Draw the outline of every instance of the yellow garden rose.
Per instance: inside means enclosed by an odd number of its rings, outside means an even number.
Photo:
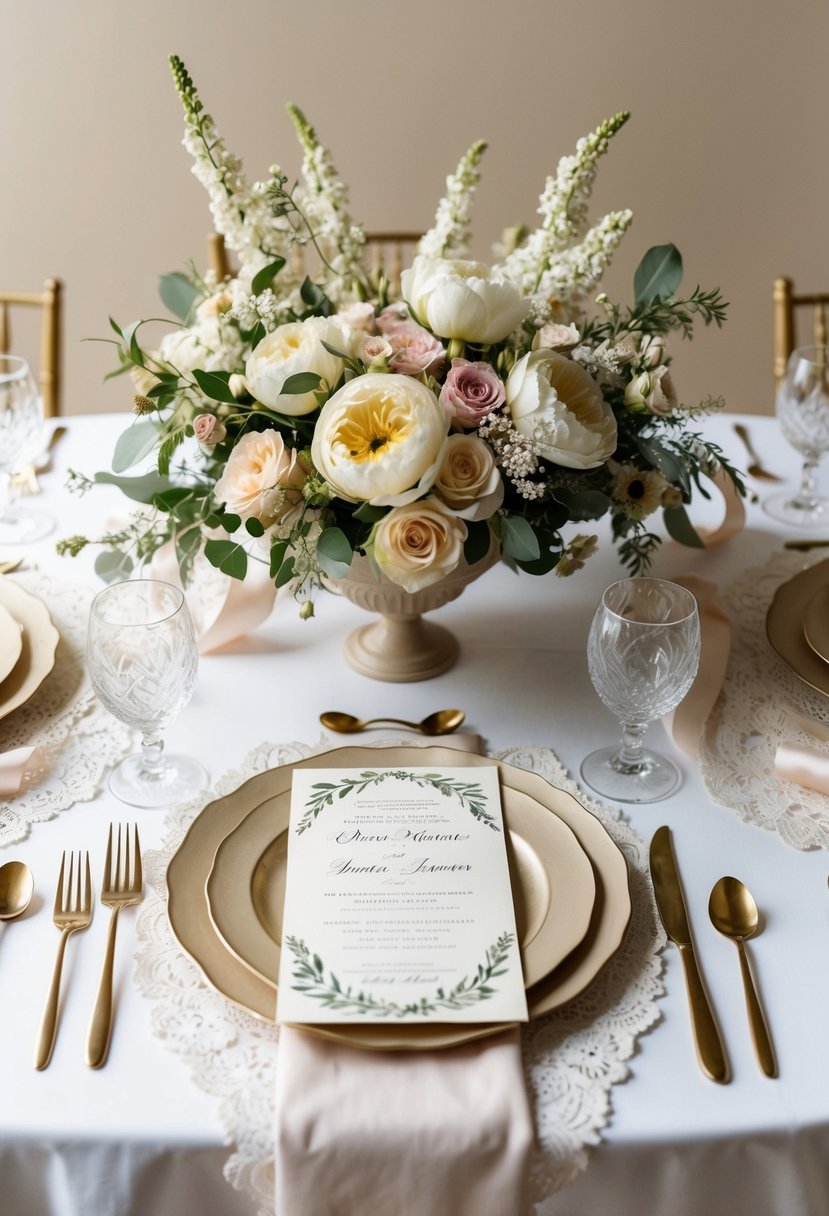
[[[324,404],[316,424],[311,449],[313,463],[339,497],[352,502],[366,501],[376,505],[399,505],[421,496],[432,486],[439,467],[450,424],[449,415],[432,392],[422,383],[409,377],[377,373],[371,373],[349,381]]]

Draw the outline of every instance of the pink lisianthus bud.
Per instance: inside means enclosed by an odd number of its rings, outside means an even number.
[[[436,376],[446,358],[446,349],[441,342],[426,330],[412,322],[408,322],[391,331],[387,331],[385,338],[393,350],[389,360],[390,370],[399,374],[418,375],[425,372]]]
[[[203,413],[196,415],[193,421],[193,425],[195,436],[199,443],[209,446],[213,446],[223,441],[227,434],[226,428],[213,414]]]
[[[474,428],[489,414],[505,402],[505,385],[490,364],[483,362],[474,362],[457,358],[452,360],[452,364],[440,394],[440,399],[461,426]]]

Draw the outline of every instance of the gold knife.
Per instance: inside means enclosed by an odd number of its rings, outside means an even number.
[[[726,1084],[730,1079],[730,1072],[722,1041],[697,963],[673,848],[670,827],[662,826],[655,833],[650,848],[650,867],[658,909],[668,936],[678,948],[684,969],[695,1046],[701,1069],[711,1080]]]

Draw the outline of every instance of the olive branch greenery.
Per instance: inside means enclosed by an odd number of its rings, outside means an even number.
[[[369,787],[378,785],[390,778],[413,782],[423,788],[431,787],[446,797],[455,797],[475,818],[496,832],[501,830],[495,818],[486,808],[486,797],[479,783],[469,783],[449,778],[439,773],[420,773],[409,770],[364,770],[357,776],[347,776],[336,782],[317,782],[310,787],[314,792],[306,803],[306,809],[296,828],[296,834],[300,835],[310,828],[325,807],[333,805],[335,798],[341,800],[354,793],[362,793]]]
[[[484,961],[478,964],[473,976],[466,976],[448,990],[438,987],[432,996],[422,996],[419,1000],[403,1004],[377,997],[367,990],[344,987],[334,972],[326,969],[320,955],[311,952],[304,940],[288,935],[286,943],[294,958],[291,988],[320,1003],[323,1007],[350,1015],[368,1015],[387,1018],[402,1018],[412,1015],[427,1017],[442,1010],[464,1010],[493,996],[498,990],[490,981],[507,972],[510,952],[516,939],[513,933],[504,931],[486,951]]]

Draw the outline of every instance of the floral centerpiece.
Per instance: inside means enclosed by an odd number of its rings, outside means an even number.
[[[94,480],[114,482],[142,506],[127,526],[94,539],[107,547],[96,563],[104,578],[123,577],[163,545],[173,544],[185,584],[198,555],[234,578],[244,579],[251,562],[267,562],[277,587],[291,583],[305,615],[312,615],[314,594],[327,578],[342,579],[359,552],[406,591],[418,591],[496,547],[505,563],[532,574],[568,574],[582,565],[598,543],[593,535],[562,530],[609,514],[621,561],[632,574],[645,568],[659,539],[647,523],[660,510],[670,536],[700,545],[685,509],[702,474],[724,468],[742,493],[740,477],[694,427],[696,416],[723,403],[682,404],[672,381],[666,339],[671,330],[690,338],[695,320],[722,325],[726,306],[718,290],[679,293],[682,259],[670,244],[650,249],[635,272],[633,305],[619,306],[598,292],[600,281],[633,216],[618,210],[589,225],[588,202],[599,160],[629,116],[619,112],[581,142],[544,185],[535,230],[507,230],[492,266],[469,260],[470,211],[486,144],[474,143],[447,180],[447,192],[395,294],[384,275],[365,270],[366,232],[349,215],[347,193],[328,153],[299,109],[288,107],[304,153],[300,176],[294,185],[276,165],[265,181],[251,184],[221,138],[181,60],[171,57],[173,74],[186,116],[185,145],[209,197],[214,226],[239,265],[225,280],[191,271],[163,276],[160,294],[178,320],[155,345],[144,339],[146,322],[113,327],[122,372],[130,372],[139,390],[133,422],[116,445],[112,473],[99,473]],[[131,475],[129,470],[153,454],[153,470]],[[62,541],[63,551],[78,552],[89,538]],[[80,489],[92,481],[75,473]]]

